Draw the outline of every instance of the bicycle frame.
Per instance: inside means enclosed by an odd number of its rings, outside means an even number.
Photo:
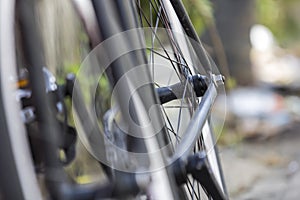
[[[179,158],[183,160],[187,160],[189,155],[193,148],[194,147],[190,144],[195,144],[202,132],[204,125],[208,119],[213,105],[217,95],[216,83],[210,83],[210,84],[207,90],[202,98],[197,110],[196,111],[187,129],[186,128],[185,136],[181,141],[174,154],[172,157],[172,160],[176,160]]]
[[[180,142],[174,154],[171,159],[171,162],[180,163],[187,163],[190,158],[190,154],[192,151],[194,146],[191,144],[195,144],[200,137],[203,133],[202,131],[205,124],[209,119],[211,110],[215,100],[217,96],[217,87],[221,84],[223,84],[222,76],[220,75],[217,76],[213,75],[213,80],[210,84],[202,99],[187,128],[185,133],[185,137]],[[206,154],[203,152],[201,152],[195,155],[200,157],[198,158],[198,162],[193,164],[195,168],[198,168],[197,170],[190,172],[196,180],[200,182],[202,186],[206,189],[213,198],[214,199],[226,199],[226,188],[221,188],[219,183],[215,177]],[[223,175],[221,170],[221,182],[223,185]],[[197,167],[195,165],[201,166]],[[195,160],[195,158],[192,159]]]
[[[199,106],[190,123],[185,134],[186,134],[186,138],[181,143],[172,159],[176,159],[181,155],[183,160],[187,159],[188,153],[192,151],[192,146],[187,145],[191,142],[190,144],[194,144],[199,137],[206,121],[209,120],[209,116],[217,94],[217,87],[223,84],[224,78],[221,76],[216,77],[215,75],[212,75],[212,81],[209,86],[199,105]],[[209,59],[207,54],[204,49],[197,33],[189,17],[181,0],[169,0],[172,5],[178,18],[182,25],[185,32],[190,40],[194,40],[191,43],[193,49],[206,70],[206,71],[211,72],[211,62]],[[224,176],[221,168],[220,170],[221,181],[224,188],[220,190],[220,188],[214,177],[211,176],[207,179],[209,183],[205,183],[204,187],[213,193],[214,197],[217,199],[227,199],[228,197],[227,190],[224,181]],[[216,154],[218,163],[219,161],[218,153]],[[210,170],[208,165],[206,165],[208,171]],[[212,74],[207,74],[210,76]],[[186,147],[190,147],[187,149]],[[214,148],[216,149],[216,145]]]

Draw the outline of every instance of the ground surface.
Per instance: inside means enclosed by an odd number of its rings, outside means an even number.
[[[258,141],[256,140],[243,142],[241,143],[220,149],[220,155],[222,160],[224,173],[231,199],[248,200],[252,199],[275,200],[287,199],[288,200],[296,200],[300,199],[300,124],[291,129],[266,140]]]

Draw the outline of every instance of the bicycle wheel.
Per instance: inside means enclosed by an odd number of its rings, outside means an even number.
[[[60,127],[55,106],[57,102],[56,95],[58,85],[55,82],[55,78],[46,68],[40,34],[36,21],[35,8],[35,1],[28,0],[22,1],[5,1],[0,1],[0,24],[1,28],[0,33],[0,77],[1,95],[0,104],[1,132],[1,153],[0,157],[1,163],[0,199],[92,199],[97,197],[96,193],[101,187],[97,184],[88,184],[82,185],[71,182],[67,174],[64,169],[64,162],[58,153],[66,141],[64,137],[65,134],[61,135],[64,129]],[[102,194],[110,193],[109,187],[104,187],[98,198],[101,198]],[[20,69],[26,69],[26,77],[21,77]],[[43,157],[36,160],[37,153]],[[42,170],[38,169],[41,160],[42,164]],[[33,144],[31,139],[38,143]]]
[[[137,10],[142,26],[146,27],[150,27],[148,37],[150,36],[148,49],[153,81],[158,88],[162,86],[168,87],[173,84],[180,82],[185,91],[176,100],[169,103],[163,104],[162,108],[171,140],[174,144],[175,151],[181,139],[185,137],[184,132],[188,127],[189,122],[192,118],[201,100],[195,92],[195,85],[187,80],[196,74],[208,75],[212,73],[220,74],[207,56],[205,59],[205,51],[201,45],[196,41],[196,38],[189,38],[193,35],[186,32],[187,22],[178,18],[182,16],[183,11],[181,1],[158,1],[154,0],[150,1],[137,0]],[[208,119],[202,130],[202,134],[194,145],[194,153],[203,150],[207,152],[207,156],[213,171],[213,173],[226,197],[226,189],[224,183],[222,172],[215,143],[214,135],[211,120]],[[200,199],[202,195],[211,198],[212,195],[203,187],[205,195],[202,194],[199,183],[189,177],[185,186],[186,191],[190,199]],[[175,71],[168,76],[162,75],[159,65],[167,66]],[[160,28],[166,28],[165,32],[162,34]],[[162,81],[168,82],[163,86]],[[162,38],[167,36],[168,40]],[[218,91],[221,91],[225,88],[222,88]],[[202,49],[201,53],[198,49]]]
[[[1,148],[0,163],[1,167],[0,192],[0,199],[42,199],[42,195],[39,188],[35,175],[34,168],[29,147],[29,143],[26,136],[25,128],[20,116],[20,104],[17,100],[15,83],[17,75],[16,74],[16,57],[14,49],[15,43],[14,23],[15,17],[14,6],[15,8],[15,1],[4,1],[0,1],[0,84],[1,89],[0,94],[1,98],[0,101],[1,135]]]
[[[132,106],[126,96],[134,93],[130,88],[124,87],[116,93],[121,113],[128,113],[129,120],[133,114],[136,118],[131,126],[135,127],[136,121],[150,121],[142,119],[144,115],[148,117],[150,108],[154,105],[164,104],[152,114],[158,120],[159,128],[156,137],[160,147],[168,146],[167,151],[161,151],[164,161],[173,156],[176,152],[177,147],[181,145],[181,140],[186,137],[185,132],[189,127],[189,121],[192,120],[201,100],[196,93],[193,79],[200,74],[209,76],[213,68],[207,65],[211,62],[205,58],[204,63],[199,58],[199,48],[203,54],[202,46],[186,37],[184,28],[172,6],[169,1],[130,1],[126,2],[118,1],[104,4],[100,1],[94,1],[100,29],[104,42],[97,48],[103,49],[94,54],[109,56],[110,61],[105,61],[105,56],[100,59],[103,63],[93,63],[93,65],[104,66],[105,70],[96,73],[96,78],[105,71],[112,86],[116,87],[124,75],[129,74],[131,70],[136,71],[130,75],[128,79],[136,81],[135,83],[125,82],[124,86],[133,85],[133,90],[137,90],[142,105],[139,109],[137,100]],[[220,187],[224,197],[226,192],[213,136],[210,120],[206,120],[201,137],[193,144],[188,144],[194,148],[194,152],[205,151],[217,183]],[[123,153],[113,147],[112,151],[116,151],[114,161],[109,160],[97,150],[96,141],[102,140],[100,138],[83,135],[82,140],[87,148],[97,159],[118,170],[130,171],[125,164],[129,160],[136,160],[147,164],[153,162],[153,160],[135,158],[130,152]],[[167,172],[169,181],[167,181],[176,197],[180,199],[186,198],[191,199],[195,198],[199,199],[201,195],[211,199],[212,195],[207,186],[202,190],[200,184],[190,177],[186,178],[186,184],[182,187],[175,184],[172,172]],[[117,122],[117,130],[121,129],[121,136],[125,133],[130,135],[120,140],[128,140],[135,145],[127,146],[124,142],[116,145],[117,141],[111,142],[119,148],[140,153],[144,151],[150,155],[151,150],[145,148],[144,142],[131,138],[139,136],[128,132],[128,127],[123,129],[122,124]],[[110,123],[115,123],[117,116],[116,112],[109,112]],[[164,167],[172,163],[163,162],[159,167]],[[171,95],[165,94],[169,92],[168,87],[175,91]],[[106,137],[123,137],[118,135],[116,136],[111,135]],[[146,69],[140,71],[142,64]],[[118,49],[123,49],[123,45],[126,46],[123,52]],[[148,168],[148,172],[159,168],[152,169]],[[97,58],[89,58],[90,62]],[[142,30],[137,27],[147,27]],[[142,132],[146,129],[137,129]],[[132,122],[125,121],[127,125]],[[87,75],[82,75],[82,80]],[[144,80],[140,84],[138,80]],[[157,94],[160,101],[157,101]],[[148,56],[148,61],[144,58]],[[97,90],[93,87],[92,91]]]

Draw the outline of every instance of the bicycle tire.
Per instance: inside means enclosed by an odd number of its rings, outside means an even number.
[[[16,1],[7,1],[5,0],[0,2],[0,27],[1,25],[0,34],[0,76],[1,98],[0,103],[1,109],[0,113],[1,119],[1,153],[0,157],[1,161],[0,199],[43,199],[35,176],[34,167],[31,157],[28,141],[25,132],[24,124],[22,122],[20,118],[20,105],[15,96],[15,89],[12,78],[16,78],[16,56],[14,50],[15,41],[14,34],[15,5]]]

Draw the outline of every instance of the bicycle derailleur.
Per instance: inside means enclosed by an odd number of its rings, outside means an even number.
[[[43,72],[45,83],[46,88],[46,92],[53,105],[51,105],[54,111],[55,116],[57,121],[59,125],[60,135],[59,141],[60,153],[60,159],[63,164],[66,165],[70,163],[74,160],[76,152],[75,151],[75,147],[77,136],[76,129],[69,125],[68,118],[67,106],[65,102],[66,98],[72,98],[72,92],[75,79],[75,74],[68,74],[65,79],[65,84],[61,85],[58,85],[54,76],[47,68],[43,68]],[[42,150],[43,141],[41,139],[37,124],[38,124],[38,120],[36,115],[35,110],[34,104],[39,102],[33,102],[32,93],[28,79],[28,73],[25,69],[21,69],[18,78],[17,83],[18,89],[16,93],[16,97],[19,102],[21,102],[21,116],[22,120],[26,127],[31,148],[32,156],[35,164],[36,172],[43,172],[43,159],[44,161]]]

